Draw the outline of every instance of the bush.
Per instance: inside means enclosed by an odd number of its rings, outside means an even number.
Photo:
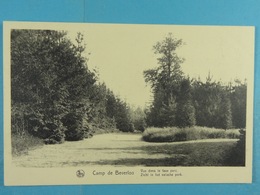
[[[237,139],[239,138],[240,134],[238,130],[227,130],[211,128],[194,126],[196,127],[182,128],[173,127],[169,128],[154,128],[154,127],[146,129],[143,134],[143,140],[149,142],[167,142],[186,141],[192,140],[207,139],[216,139],[220,138]]]
[[[43,146],[44,144],[42,139],[36,137],[25,132],[23,133],[12,133],[11,137],[12,153],[14,155],[19,155],[28,153],[28,151],[37,147]]]
[[[240,136],[238,141],[237,142],[235,146],[231,151],[229,155],[227,156],[226,160],[226,164],[230,166],[245,166],[245,160],[246,151],[245,153],[246,145],[245,147],[246,141],[246,131],[242,129],[240,131]]]
[[[144,132],[144,131],[146,127],[146,125],[145,120],[140,119],[138,120],[137,120],[133,122],[134,124],[134,129],[139,131]]]
[[[65,137],[64,130],[65,132],[65,127],[62,126],[62,124],[59,128],[52,130],[52,134],[48,137],[44,139],[44,143],[47,144],[59,144],[64,142],[65,141]]]
[[[75,112],[71,112],[67,114],[62,120],[63,123],[66,128],[65,135],[65,140],[70,141],[74,141],[83,140],[85,137],[85,132],[87,131],[87,127],[83,127],[83,119],[81,115]]]

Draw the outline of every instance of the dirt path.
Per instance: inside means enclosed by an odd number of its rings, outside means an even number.
[[[31,151],[26,155],[15,157],[14,156],[13,161],[17,166],[28,167],[57,167],[80,166],[94,166],[111,165],[126,166],[149,165],[150,162],[159,161],[158,162],[167,158],[171,158],[177,154],[172,154],[168,151],[164,151],[163,147],[175,147],[175,145],[183,144],[185,142],[169,143],[148,143],[141,140],[141,134],[124,134],[115,133],[113,134],[106,134],[96,135],[92,138],[76,142],[67,142],[57,145],[46,145]],[[217,140],[201,140],[198,142],[233,142],[237,140],[219,139]],[[190,141],[185,143],[195,143],[199,141]],[[184,154],[178,154],[179,159],[182,156]],[[157,152],[157,147],[160,152]]]

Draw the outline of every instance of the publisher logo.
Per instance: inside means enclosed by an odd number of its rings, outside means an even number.
[[[81,169],[79,170],[77,170],[76,173],[77,177],[82,178],[85,176],[85,172]]]

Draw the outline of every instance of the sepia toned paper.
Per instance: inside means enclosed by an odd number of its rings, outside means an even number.
[[[56,185],[99,184],[183,183],[252,183],[253,105],[254,73],[254,27],[236,26],[210,26],[164,25],[104,24],[54,23],[17,22],[4,22],[4,159],[5,185],[11,186],[16,185]],[[186,59],[181,66],[184,73],[190,77],[203,79],[210,75],[218,81],[227,83],[235,79],[246,80],[247,84],[246,125],[246,147],[245,166],[179,166],[173,165],[161,166],[162,162],[166,159],[165,154],[156,151],[159,146],[168,145],[174,147],[174,143],[152,143],[144,142],[141,138],[141,134],[127,133],[118,134],[114,133],[95,135],[91,138],[75,142],[69,142],[53,145],[46,145],[32,150],[27,154],[23,154],[19,156],[12,156],[11,109],[11,33],[14,29],[67,31],[72,41],[79,31],[84,35],[88,57],[88,66],[91,71],[98,70],[100,83],[104,82],[117,95],[130,104],[145,108],[151,100],[151,88],[144,82],[143,71],[156,66],[157,60],[152,50],[153,45],[164,38],[169,33],[183,40],[185,44],[177,53]],[[146,147],[154,148],[154,153],[145,153],[141,150]],[[74,148],[79,149],[74,153],[69,153]],[[66,157],[62,156],[67,152],[71,155]]]

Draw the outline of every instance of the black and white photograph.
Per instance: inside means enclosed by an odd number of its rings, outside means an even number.
[[[4,28],[5,53],[4,57],[5,105],[5,163],[6,181],[14,185],[16,181],[11,180],[13,172],[22,174],[16,178],[18,185],[37,184],[44,180],[49,184],[63,184],[62,181],[36,179],[36,177],[47,177],[47,172],[54,175],[55,171],[68,172],[64,183],[146,183],[235,182],[250,182],[252,165],[254,50],[254,27],[224,26],[157,25],[125,24],[81,24],[6,22]],[[25,173],[34,175],[28,181],[21,176]],[[192,172],[200,172],[201,177]],[[212,178],[207,180],[207,172]],[[241,175],[249,175],[241,179]],[[219,174],[224,174],[222,180]]]

